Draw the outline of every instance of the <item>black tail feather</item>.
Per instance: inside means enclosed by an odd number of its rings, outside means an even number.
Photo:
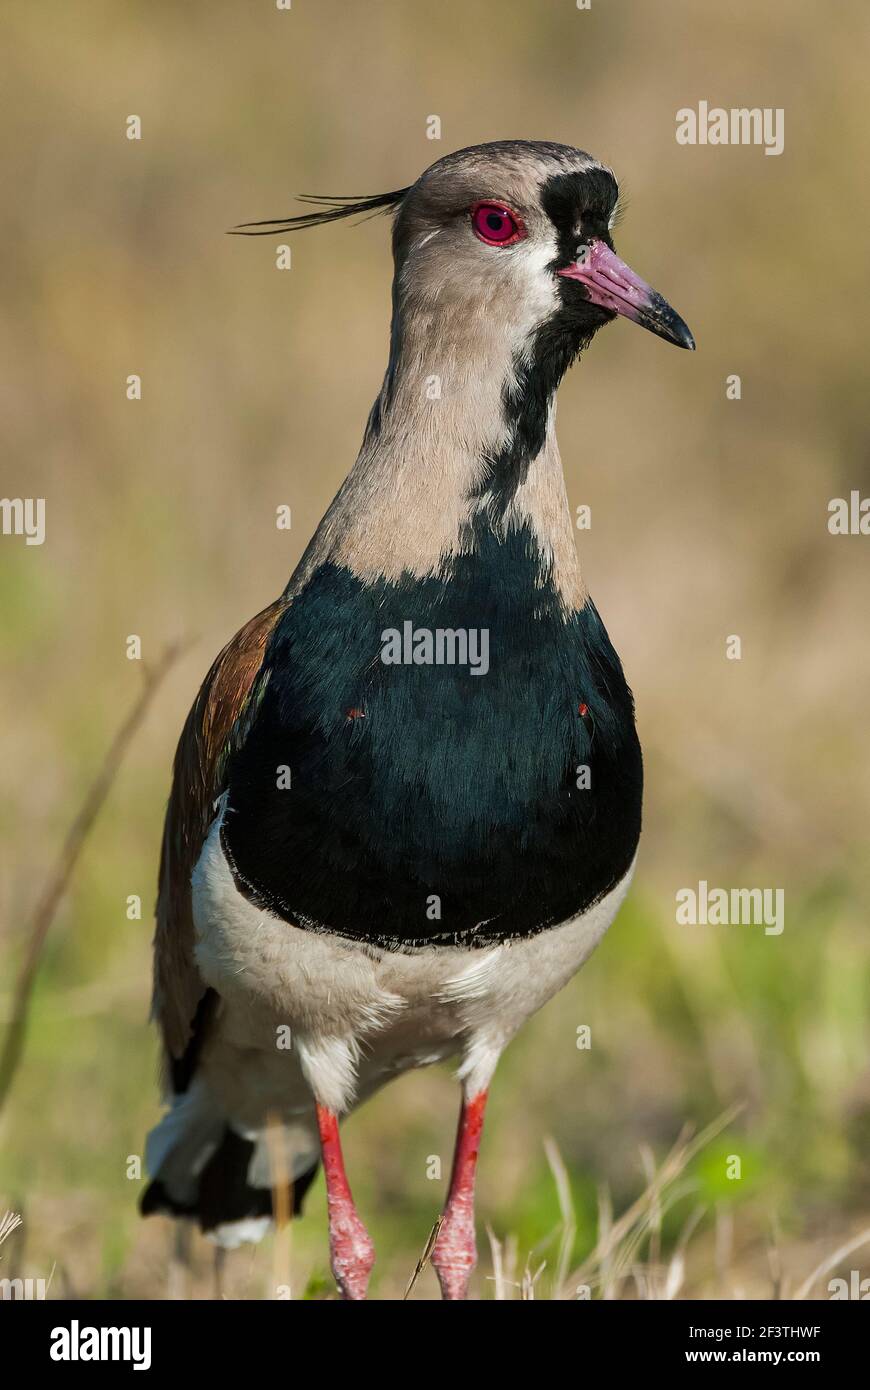
[[[140,1211],[143,1216],[158,1213],[197,1219],[203,1232],[209,1232],[219,1226],[248,1218],[273,1215],[273,1189],[252,1186],[248,1181],[248,1171],[255,1144],[226,1127],[220,1144],[202,1169],[199,1179],[197,1197],[189,1202],[180,1202],[172,1197],[161,1180],[156,1177],[146,1188],[140,1200]],[[294,1180],[291,1190],[293,1216],[301,1215],[303,1200],[317,1172],[319,1165],[315,1164]]]

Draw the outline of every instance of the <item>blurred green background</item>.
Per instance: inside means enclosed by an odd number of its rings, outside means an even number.
[[[74,7],[19,3],[2,12],[5,117],[0,129],[3,313],[0,317],[2,495],[47,498],[46,544],[0,538],[5,750],[1,768],[0,1016],[7,1012],[27,919],[106,745],[141,687],[142,667],[126,659],[126,636],[140,634],[147,662],[179,635],[196,639],[151,708],[86,849],[45,951],[24,1062],[0,1127],[0,1205],[24,1213],[17,1267],[79,1297],[163,1296],[171,1237],[164,1221],[139,1222],[127,1166],[157,1114],[157,1041],[149,1025],[151,907],[171,757],[184,714],[214,653],[235,630],[279,592],[356,453],[386,357],[391,267],[386,220],[301,233],[289,273],[276,270],[273,243],[225,237],[232,224],[292,212],[295,191],[365,194],[401,187],[448,150],[499,137],[547,138],[586,148],[614,167],[628,202],[616,246],[687,318],[700,347],[693,359],[620,322],[602,334],[560,391],[559,432],[571,505],[592,507],[592,530],[577,533],[585,576],[634,687],[647,770],[644,841],[632,898],[587,968],[507,1051],[494,1088],[480,1171],[481,1297],[491,1297],[484,1225],[552,1271],[559,1208],[541,1137],[553,1135],[568,1170],[577,1217],[574,1261],[592,1248],[605,1185],[617,1215],[645,1188],[644,1145],[661,1158],[686,1121],[703,1126],[734,1101],[744,1110],[689,1168],[690,1187],[664,1223],[664,1252],[697,1208],[681,1294],[771,1293],[779,1260],[792,1289],[823,1255],[870,1224],[867,907],[869,539],[828,535],[828,500],[870,487],[864,349],[868,292],[865,68],[870,15],[860,3],[702,6],[689,0],[595,0],[587,13],[568,0],[415,3],[246,0],[96,0]],[[446,1070],[406,1076],[347,1123],[348,1169],[378,1250],[374,1297],[403,1290],[437,1211],[444,1183],[426,1178],[430,1154],[448,1170],[458,1092]],[[786,931],[675,925],[674,892],[698,883],[785,888]],[[675,111],[698,104],[785,108],[785,151],[676,145]],[[293,1291],[316,1290],[327,1266],[322,1183],[290,1236]],[[267,1297],[286,1249],[230,1257],[229,1291]],[[208,1294],[208,1249],[197,1242],[193,1294]],[[143,921],[126,920],[127,895],[142,895]],[[742,661],[725,660],[727,635],[742,636]],[[142,401],[125,399],[128,374],[142,375]],[[742,376],[742,400],[726,401],[725,377]],[[124,137],[128,114],[142,117],[142,141]],[[292,531],[275,529],[278,505],[292,506]],[[725,1178],[727,1154],[742,1156],[742,1179]],[[575,1046],[581,1024],[592,1026],[592,1050]],[[428,116],[440,116],[442,140],[427,140]],[[869,1267],[867,1246],[842,1267]],[[436,1292],[428,1271],[414,1297]]]

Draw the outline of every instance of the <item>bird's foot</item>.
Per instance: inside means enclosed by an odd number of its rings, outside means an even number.
[[[353,1301],[365,1300],[369,1278],[375,1261],[374,1244],[353,1205],[350,1201],[347,1205],[333,1206],[330,1212],[330,1251],[332,1272],[343,1299]]]
[[[331,1265],[335,1281],[344,1300],[365,1300],[368,1282],[375,1259],[373,1243],[356,1209],[345,1170],[339,1134],[338,1119],[334,1112],[318,1103],[316,1109],[321,1145],[321,1151],[326,1183]]]
[[[477,1262],[473,1202],[457,1202],[447,1207],[432,1253],[431,1261],[438,1277],[443,1298],[450,1301],[467,1299],[470,1279]]]
[[[467,1298],[470,1278],[477,1261],[474,1215],[474,1196],[475,1174],[487,1096],[485,1089],[468,1099],[464,1099],[460,1112],[449,1193],[440,1228],[432,1253],[431,1262],[436,1271],[444,1300],[462,1300]]]

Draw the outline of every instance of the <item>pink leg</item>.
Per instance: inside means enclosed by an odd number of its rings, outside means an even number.
[[[368,1281],[374,1262],[374,1246],[356,1210],[345,1170],[336,1115],[318,1103],[316,1109],[327,1192],[330,1249],[332,1270],[342,1298],[349,1300],[365,1300]]]
[[[474,1218],[474,1190],[476,1165],[487,1097],[486,1089],[472,1098],[463,1100],[459,1120],[449,1192],[440,1230],[433,1250],[432,1261],[440,1282],[443,1298],[447,1300],[458,1300],[467,1298],[469,1280],[477,1260]]]

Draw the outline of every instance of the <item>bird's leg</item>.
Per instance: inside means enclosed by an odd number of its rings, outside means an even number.
[[[166,1298],[172,1301],[185,1301],[190,1298],[191,1256],[191,1245],[192,1223],[186,1219],[179,1219],[174,1223],[173,1242],[173,1252],[170,1260]]]
[[[458,1126],[449,1191],[440,1229],[432,1254],[432,1263],[438,1276],[443,1298],[447,1300],[459,1300],[467,1297],[469,1280],[477,1261],[474,1214],[474,1191],[476,1167],[488,1091],[483,1090],[472,1097],[463,1099]]]
[[[223,1300],[225,1296],[224,1289],[224,1280],[227,1250],[222,1246],[217,1245],[214,1250],[213,1262],[214,1299]]]
[[[374,1249],[372,1241],[356,1210],[345,1170],[337,1117],[333,1111],[318,1103],[316,1108],[327,1194],[331,1267],[342,1298],[349,1300],[365,1300],[368,1281],[374,1262]]]

